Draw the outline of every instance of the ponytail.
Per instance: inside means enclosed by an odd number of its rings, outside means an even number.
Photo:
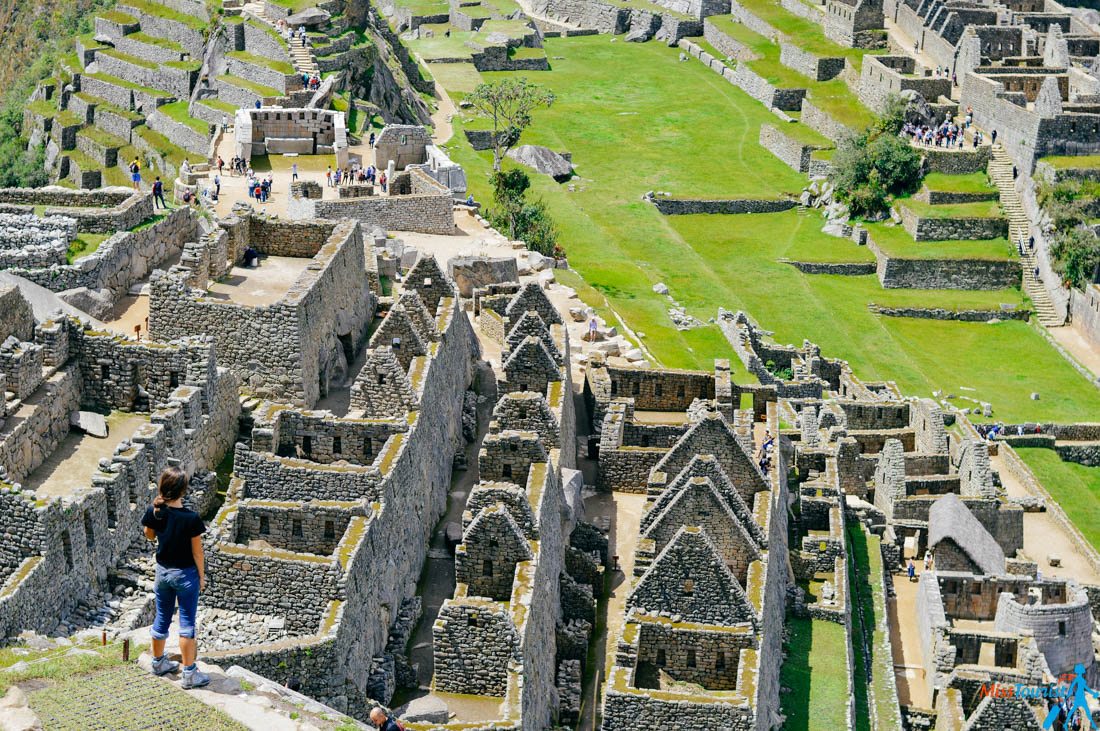
[[[154,516],[160,520],[160,511],[166,504],[182,497],[187,491],[189,482],[186,473],[178,467],[172,466],[162,471],[158,483],[158,494],[153,500]]]

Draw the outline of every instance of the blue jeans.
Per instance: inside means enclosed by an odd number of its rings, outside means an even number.
[[[195,638],[196,615],[200,588],[200,582],[197,566],[183,569],[165,567],[157,563],[155,578],[155,600],[156,616],[150,633],[153,639],[167,639],[171,622],[178,602],[180,615],[179,632],[180,637]]]

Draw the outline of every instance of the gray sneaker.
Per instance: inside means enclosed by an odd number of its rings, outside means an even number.
[[[210,683],[210,676],[195,668],[189,670],[185,667],[182,672],[181,687],[185,689],[189,689],[203,687]]]
[[[180,669],[180,663],[170,659],[166,653],[160,658],[154,658],[152,662],[152,671],[155,675],[160,676],[176,672]]]

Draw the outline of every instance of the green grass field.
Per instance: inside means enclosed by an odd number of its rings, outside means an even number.
[[[958,193],[995,193],[996,189],[990,182],[986,172],[977,172],[969,174],[955,175],[940,173],[931,173],[925,176],[923,180],[924,187],[934,191],[942,191]]]
[[[965,259],[1006,260],[1016,257],[1016,251],[1010,242],[1004,237],[982,240],[959,240],[915,241],[901,225],[889,226],[882,223],[863,224],[873,241],[887,254],[901,258],[922,259]]]
[[[1064,510],[1067,515],[1095,548],[1100,549],[1100,468],[1062,461],[1055,451],[1041,448],[1016,448],[1017,453],[1029,466],[1043,485]]]
[[[827,621],[788,617],[787,624],[790,634],[788,645],[788,655],[781,668],[781,684],[791,690],[782,696],[781,704],[786,720],[784,728],[790,731],[835,731],[846,726],[847,699],[850,691],[848,687],[848,674],[842,670],[845,666],[847,637],[842,625]]]
[[[621,315],[663,367],[712,369],[714,358],[730,358],[733,352],[715,325],[677,332],[667,315],[668,298],[652,293],[652,285],[663,281],[689,312],[705,322],[721,308],[746,310],[783,343],[817,342],[828,356],[848,359],[858,375],[869,380],[893,379],[909,395],[927,396],[937,389],[958,392],[960,385],[978,389],[970,395],[992,402],[997,419],[1089,420],[1100,410],[1100,392],[1063,360],[1035,330],[1023,322],[967,323],[880,317],[869,312],[868,304],[957,308],[988,308],[1024,302],[1020,292],[883,290],[875,277],[804,275],[780,258],[826,261],[870,261],[866,250],[849,241],[822,236],[820,216],[796,213],[731,216],[663,216],[641,199],[647,190],[666,191],[678,196],[769,197],[798,193],[805,180],[757,144],[760,125],[777,120],[768,110],[701,64],[677,61],[678,51],[655,44],[610,43],[606,36],[546,39],[547,56],[555,59],[553,72],[527,76],[552,88],[559,99],[550,110],[539,110],[523,142],[572,152],[577,175],[569,184],[558,184],[544,176],[532,175],[534,194],[545,198],[560,229],[560,240],[572,265],[585,279],[557,273],[605,316]],[[474,153],[461,133],[462,120],[456,118],[456,135],[447,146],[454,160],[465,167],[471,191],[478,200],[488,201],[491,152]],[[734,378],[750,381],[734,358]],[[496,72],[480,74],[486,81],[507,75]],[[1029,392],[1040,391],[1043,399],[1031,402]]]

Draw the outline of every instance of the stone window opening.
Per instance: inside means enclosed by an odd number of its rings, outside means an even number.
[[[386,377],[385,374],[379,373],[377,377],[377,381],[378,385],[385,385],[386,381]]]
[[[509,446],[509,450],[515,453],[518,449],[518,445],[514,443],[510,443]]]
[[[1058,621],[1058,634],[1061,638],[1066,636],[1066,621]]]
[[[312,453],[312,438],[309,434],[302,437],[302,451],[304,456],[310,457]]]
[[[659,397],[663,395],[663,387],[661,383],[656,383],[654,391],[655,395]]]
[[[90,549],[94,548],[95,541],[94,534],[94,530],[90,513],[90,511],[85,511],[83,515],[86,543],[87,547]]]
[[[502,467],[502,473],[503,477],[508,478],[512,478],[512,464],[504,464]]]
[[[258,529],[260,534],[265,535],[270,534],[270,527],[269,520],[268,516],[260,516],[259,521],[259,527]]]
[[[467,617],[467,622],[469,627],[478,627],[477,616],[474,614],[468,614]]]
[[[666,652],[664,648],[658,648],[656,655],[656,665],[660,667],[664,667],[667,663]]]
[[[636,382],[635,381],[632,385],[632,395],[639,395],[640,393],[640,383]]]
[[[71,571],[74,567],[71,540],[70,534],[68,530],[64,530],[61,535],[62,545],[67,571]]]
[[[110,368],[109,364],[104,363],[100,365],[100,372],[101,380],[105,381],[110,380]]]
[[[686,665],[690,668],[695,668],[697,665],[697,661],[696,650],[693,648],[688,648],[687,651]]]
[[[682,594],[685,596],[692,596],[694,591],[694,584],[693,580],[689,579],[684,579],[682,586]]]
[[[677,396],[681,398],[685,396],[685,388],[682,384],[677,387]]]
[[[482,565],[482,572],[483,576],[489,577],[493,576],[493,563],[491,560],[485,559]]]
[[[335,524],[333,520],[326,520],[324,523],[324,535],[325,539],[330,540],[335,539]]]
[[[489,542],[489,547],[494,549],[499,547],[499,542],[495,539],[490,539]]]
[[[292,535],[296,537],[303,537],[302,523],[301,519],[292,519]]]
[[[716,656],[715,667],[716,671],[721,671],[725,670],[726,666],[726,660],[724,651],[718,651]]]
[[[372,439],[369,437],[364,440],[364,459],[368,462],[373,461],[374,452]]]
[[[332,450],[334,454],[338,454],[342,453],[342,438],[336,435],[333,440]]]
[[[702,399],[706,399],[708,395],[706,385],[700,385],[699,390],[699,397]]]
[[[527,412],[525,408],[520,408],[518,412],[518,418],[522,420],[526,419],[527,417]]]
[[[617,381],[612,380],[611,385],[611,390],[610,392],[612,396],[617,395],[618,389],[618,385]]]
[[[170,388],[174,389],[179,386],[179,373],[175,371],[169,371],[169,382]]]

